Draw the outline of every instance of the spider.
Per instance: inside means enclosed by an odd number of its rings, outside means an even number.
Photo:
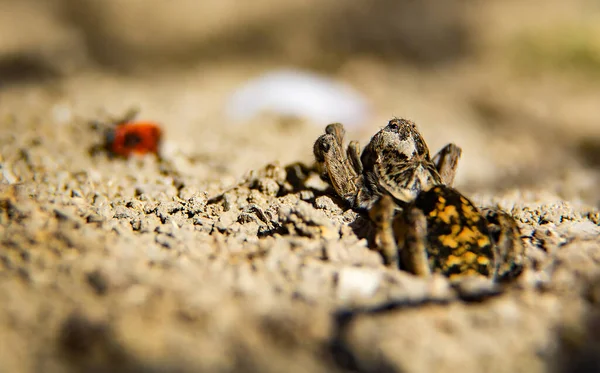
[[[330,184],[336,193],[356,211],[368,214],[375,227],[375,245],[382,255],[386,265],[399,268],[420,276],[429,276],[433,272],[441,273],[453,280],[468,276],[481,276],[497,281],[512,279],[522,272],[524,251],[518,226],[510,215],[498,209],[486,209],[478,210],[472,202],[452,187],[458,163],[462,150],[454,144],[448,144],[432,158],[422,136],[413,122],[405,119],[394,118],[382,129],[376,133],[361,154],[359,144],[353,140],[344,150],[344,126],[338,123],[328,125],[313,147],[317,168],[322,178]]]

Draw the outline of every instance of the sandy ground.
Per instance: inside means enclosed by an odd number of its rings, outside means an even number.
[[[187,67],[148,67],[142,73],[126,74],[85,62],[100,50],[90,54],[67,55],[73,65],[63,64],[61,50],[48,47],[41,60],[48,65],[30,67],[27,71],[54,72],[26,80],[27,74],[1,86],[0,97],[0,372],[116,371],[121,372],[449,372],[583,372],[600,370],[600,188],[600,136],[598,79],[550,66],[547,74],[516,73],[511,61],[497,56],[501,37],[481,30],[475,43],[479,52],[458,62],[427,68],[361,56],[350,59],[330,74],[357,87],[370,101],[373,113],[369,122],[348,134],[363,143],[393,115],[415,119],[433,151],[452,141],[464,148],[456,185],[479,206],[500,206],[518,219],[529,265],[521,278],[500,295],[469,301],[459,299],[442,277],[423,280],[383,266],[380,256],[370,248],[364,231],[366,220],[343,205],[315,176],[299,183],[292,162],[312,163],[312,144],[326,124],[284,120],[268,115],[239,126],[228,122],[223,112],[229,94],[248,78],[283,63],[261,57],[251,60],[201,61]],[[127,160],[89,152],[103,137],[89,128],[88,121],[122,113],[131,106],[140,106],[142,116],[162,123],[165,133],[161,160],[152,156]],[[24,35],[20,43],[0,43],[0,56],[31,56],[27,44],[38,45],[36,37]],[[167,38],[134,51],[124,59],[131,63],[171,44]],[[62,24],[44,45],[82,42]],[[482,10],[468,26],[476,30],[499,9],[494,5]],[[512,33],[505,17],[490,18],[504,35]],[[123,50],[136,41],[135,32],[119,38]],[[190,36],[181,43],[214,44]],[[258,11],[247,16],[254,22],[265,22]],[[555,14],[571,14],[558,8]]]

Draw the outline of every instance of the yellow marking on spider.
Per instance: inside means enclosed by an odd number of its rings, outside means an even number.
[[[446,266],[449,267],[457,265],[459,265],[463,262],[461,258],[457,256],[453,255],[449,255],[446,261]]]
[[[464,260],[464,263],[466,263],[470,264],[475,263],[477,259],[477,255],[474,253],[469,251],[462,255],[462,256]]]
[[[477,263],[483,266],[487,266],[490,265],[490,259],[484,256],[479,256],[477,259]]]
[[[461,197],[461,209],[463,213],[463,215],[467,220],[477,223],[480,219],[480,213],[465,199],[467,198]]]
[[[450,205],[445,207],[443,210],[439,210],[438,214],[437,214],[440,219],[446,224],[450,224],[452,218],[457,219],[458,219],[459,216],[455,206]]]
[[[443,246],[448,247],[454,249],[458,248],[459,244],[459,242],[456,238],[457,235],[461,228],[461,226],[457,225],[453,225],[452,228],[451,233],[447,235],[442,235],[438,236],[439,241],[440,241]]]
[[[478,238],[477,243],[479,247],[482,247],[487,246],[491,244],[489,237],[486,235],[482,235],[482,236]]]
[[[474,243],[481,236],[481,232],[475,227],[472,229],[468,227],[464,227],[460,233],[456,237],[457,241],[461,243]]]

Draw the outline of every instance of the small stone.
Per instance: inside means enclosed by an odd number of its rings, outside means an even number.
[[[188,213],[195,215],[204,212],[207,204],[208,199],[206,193],[197,193],[187,200]]]
[[[172,237],[166,234],[160,234],[156,236],[155,241],[158,244],[166,248],[170,249],[174,247],[176,242],[176,240]]]
[[[71,192],[71,197],[74,197],[83,198],[84,196],[81,190],[77,189],[72,189]]]
[[[252,189],[249,194],[248,201],[249,203],[258,205],[262,205],[266,204],[266,200],[264,196],[260,191],[253,189]]]
[[[313,191],[309,190],[304,190],[300,192],[300,199],[305,201],[309,201],[313,199],[315,196]]]
[[[321,196],[315,199],[315,207],[318,209],[326,210],[337,214],[342,214],[343,210],[333,201],[331,197],[327,196]]]
[[[93,213],[89,214],[86,219],[87,223],[100,223],[104,221],[104,218],[101,216],[97,214]]]
[[[127,208],[124,206],[117,206],[114,213],[113,217],[116,219],[130,219],[135,217],[136,215],[131,209]]]
[[[232,226],[236,222],[238,218],[238,214],[232,211],[229,211],[222,213],[218,221],[215,226],[219,231],[223,232],[225,231]]]
[[[280,190],[280,186],[275,180],[271,179],[262,179],[258,181],[258,190],[269,196],[276,196]]]
[[[98,295],[103,295],[107,292],[109,285],[108,280],[105,275],[101,272],[97,270],[88,273],[86,277],[87,282]]]

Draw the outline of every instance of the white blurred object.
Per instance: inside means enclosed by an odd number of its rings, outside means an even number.
[[[338,295],[339,299],[346,301],[356,297],[362,297],[367,298],[373,296],[378,289],[382,280],[382,276],[381,273],[371,269],[352,267],[347,267],[340,270],[338,280]]]
[[[72,109],[69,104],[63,103],[55,104],[52,108],[52,112],[53,118],[56,123],[61,125],[65,125],[72,122],[73,118],[73,114]]]
[[[261,113],[266,112],[278,115],[304,118],[320,125],[335,122],[340,122],[350,127],[356,127],[366,122],[369,110],[368,105],[364,97],[347,85],[323,76],[297,70],[277,70],[263,75],[250,81],[235,91],[229,99],[226,107],[228,118],[239,122],[249,120]]]

